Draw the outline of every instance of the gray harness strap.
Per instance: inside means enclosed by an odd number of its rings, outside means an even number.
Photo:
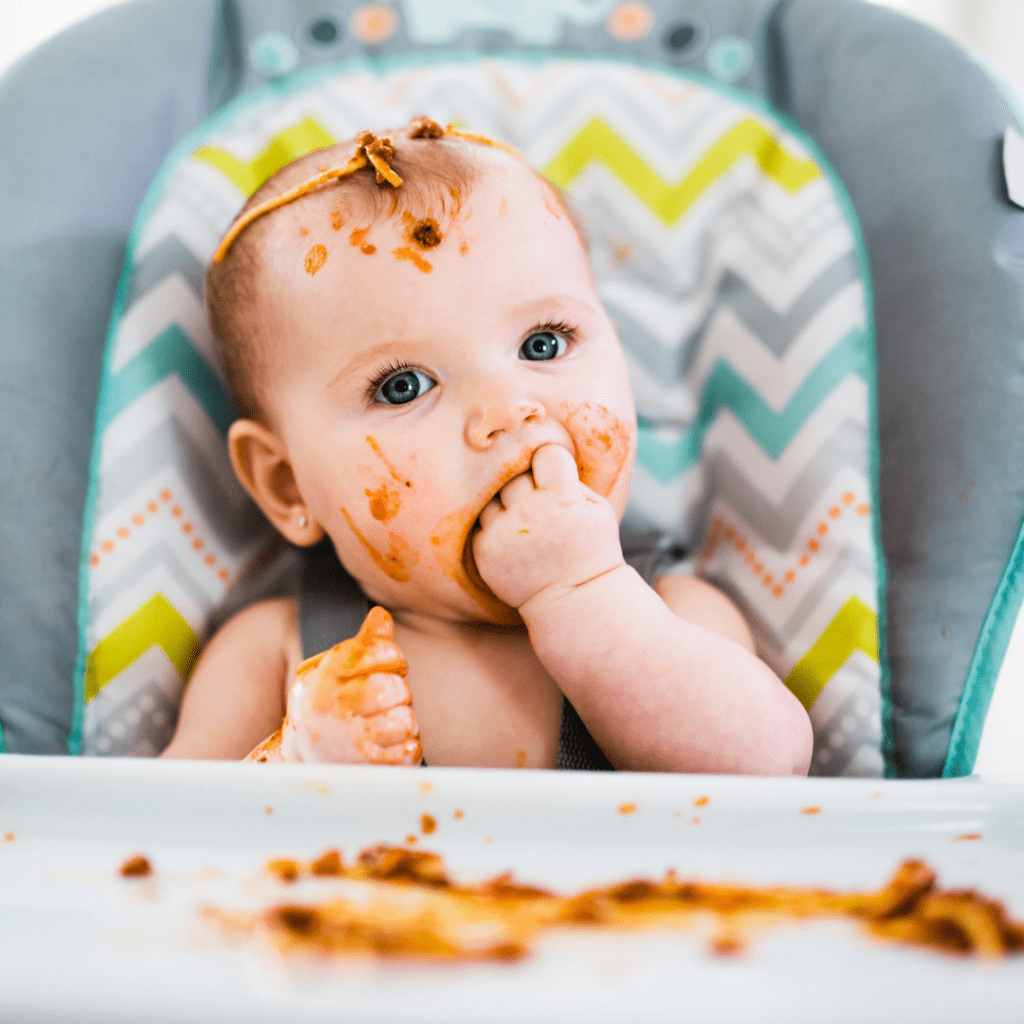
[[[329,540],[325,540],[302,551],[302,569],[298,603],[299,626],[303,657],[310,657],[357,633],[370,607],[370,603],[356,582],[341,565]],[[583,770],[613,770],[573,707],[564,699],[557,762],[558,769]]]

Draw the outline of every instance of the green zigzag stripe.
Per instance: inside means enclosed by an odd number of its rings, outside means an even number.
[[[188,678],[199,649],[199,641],[194,631],[163,594],[159,592],[99,642],[88,658],[85,681],[85,702],[92,700],[106,684],[155,645],[160,646],[184,680]]]
[[[600,160],[668,226],[675,224],[697,200],[704,191],[743,155],[752,156],[766,176],[793,194],[823,174],[815,162],[792,155],[761,122],[748,118],[738,123],[716,142],[681,181],[675,184],[667,184],[633,148],[601,118],[595,117],[574,136],[544,171],[545,176],[561,187],[566,187],[593,161]]]
[[[753,438],[771,458],[777,459],[807,419],[839,384],[853,372],[867,381],[869,368],[865,350],[866,339],[862,329],[854,329],[834,347],[809,374],[781,413],[775,413],[754,389],[725,361],[718,360],[705,386],[695,426],[677,438],[668,441],[658,437],[654,427],[641,424],[638,439],[637,460],[648,472],[663,484],[669,484],[698,460],[705,433],[723,406],[731,409]]]
[[[178,325],[172,324],[124,366],[109,378],[104,396],[103,426],[105,427],[138,398],[173,372],[177,372],[183,381],[225,436],[235,414],[231,403],[218,379]]]
[[[273,137],[267,147],[249,161],[241,161],[223,149],[202,145],[193,154],[195,158],[209,163],[218,169],[235,184],[246,197],[250,196],[278,170],[294,160],[313,151],[333,144],[335,140],[331,134],[313,118],[307,117]]]
[[[878,622],[876,613],[855,596],[851,596],[830,623],[815,643],[795,666],[786,680],[786,685],[808,711],[833,675],[838,671],[854,651],[861,650],[874,661],[878,662]]]

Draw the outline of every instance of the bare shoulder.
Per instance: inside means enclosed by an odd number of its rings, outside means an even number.
[[[276,729],[284,716],[286,680],[300,658],[296,600],[282,597],[249,606],[230,619],[206,644],[186,687],[177,729],[164,757],[240,759]]]
[[[756,653],[754,641],[748,624],[736,605],[720,590],[711,584],[692,576],[665,574],[655,580],[654,589],[673,613],[681,618],[707,628],[739,643],[752,653]]]

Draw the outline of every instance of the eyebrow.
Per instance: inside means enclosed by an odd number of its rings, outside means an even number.
[[[553,307],[559,307],[567,309],[578,309],[582,307],[592,314],[596,312],[592,304],[579,297],[562,294],[557,294],[530,300],[512,307],[509,312],[515,317],[541,316]]]

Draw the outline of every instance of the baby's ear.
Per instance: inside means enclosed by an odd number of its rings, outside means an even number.
[[[298,546],[308,546],[320,540],[324,534],[323,528],[312,519],[303,500],[283,443],[273,431],[253,420],[239,419],[231,425],[228,435],[228,448],[233,469],[241,484],[259,506],[272,524],[286,539]]]

